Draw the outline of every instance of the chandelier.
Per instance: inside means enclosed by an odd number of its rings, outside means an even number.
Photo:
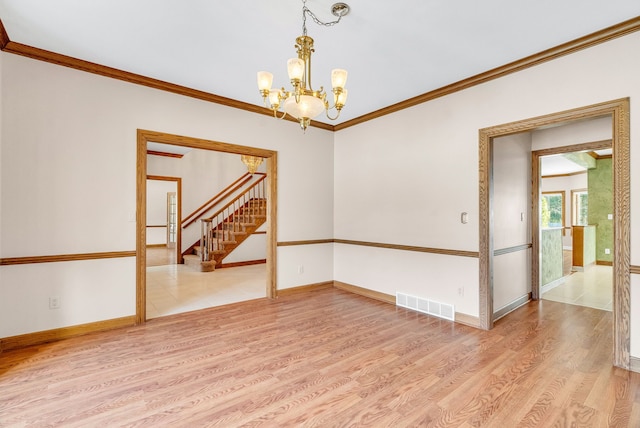
[[[241,160],[247,167],[249,173],[253,175],[257,170],[259,166],[262,162],[264,158],[254,156],[246,155],[241,155]]]
[[[336,24],[351,10],[346,3],[337,3],[332,6],[331,13],[339,19],[326,23],[320,21],[306,6],[306,0],[302,0],[303,4],[302,14],[303,18],[302,36],[297,37],[295,47],[297,51],[297,58],[289,59],[287,63],[288,74],[293,90],[287,91],[284,87],[278,90],[272,90],[273,74],[266,71],[258,71],[257,76],[258,86],[266,107],[270,108],[276,118],[282,119],[288,114],[297,120],[304,131],[310,123],[311,119],[325,111],[327,117],[331,120],[337,119],[346,102],[347,92],[345,85],[347,78],[347,71],[343,69],[333,69],[331,75],[333,98],[333,106],[328,105],[327,95],[322,86],[317,90],[313,89],[311,82],[311,56],[314,51],[314,40],[307,35],[306,18],[308,14],[318,25],[331,26]],[[328,112],[333,109],[337,112],[333,118]],[[278,115],[282,106],[283,111],[281,116]]]

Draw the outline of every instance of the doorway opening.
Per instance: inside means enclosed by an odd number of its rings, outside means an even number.
[[[147,320],[147,301],[146,288],[147,276],[146,259],[147,185],[147,146],[149,142],[242,155],[247,155],[260,157],[266,160],[266,196],[268,200],[266,218],[266,298],[272,298],[276,297],[276,233],[277,193],[277,152],[269,150],[176,135],[144,130],[137,130],[137,174],[136,255],[136,321],[139,325]],[[180,250],[181,245],[178,241],[176,245]]]
[[[626,98],[482,129],[479,132],[479,297],[479,318],[481,329],[492,329],[494,321],[493,298],[493,228],[492,211],[493,207],[492,174],[493,138],[526,132],[588,119],[610,117],[612,126],[613,178],[614,205],[613,210],[614,242],[613,249],[613,312],[614,320],[613,365],[629,370],[630,360],[630,170],[630,144],[629,99]],[[532,298],[537,301],[540,281],[540,260],[539,199],[534,196],[531,200],[531,234],[532,238],[531,277]],[[539,171],[539,167],[534,156],[532,162],[532,171]]]
[[[540,164],[540,171],[532,171],[534,192],[541,196],[540,217],[541,244],[540,248],[541,269],[538,295],[540,299],[589,307],[609,311],[613,311],[613,281],[611,249],[613,245],[613,188],[611,139],[577,145],[550,148],[532,152],[533,164]]]

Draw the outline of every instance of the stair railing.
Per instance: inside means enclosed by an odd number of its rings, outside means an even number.
[[[182,228],[185,228],[198,220],[198,218],[214,207],[244,186],[247,183],[252,180],[252,176],[250,173],[246,173],[239,178],[206,202],[182,220]],[[262,173],[254,173],[257,175],[265,175]]]
[[[242,232],[244,229],[244,224],[251,223],[254,215],[266,215],[266,176],[263,176],[250,187],[240,194],[211,216],[206,218],[201,219],[201,261],[209,261],[213,259],[214,252],[224,250],[224,244],[234,242],[235,232]]]

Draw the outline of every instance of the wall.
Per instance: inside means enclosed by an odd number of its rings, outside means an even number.
[[[552,228],[550,229],[542,229],[540,243],[541,252],[540,275],[540,285],[544,286],[549,284],[563,277],[563,273],[562,230],[558,228]]]
[[[595,260],[601,262],[612,262],[613,260],[613,193],[612,159],[598,159],[596,162],[596,168],[588,171],[588,223],[596,226],[596,237]],[[610,251],[606,255],[606,249]]]
[[[145,129],[278,151],[278,240],[292,241],[331,237],[333,229],[333,134],[327,131],[309,128],[303,135],[297,124],[119,81],[1,52],[1,84],[0,187],[1,191],[0,258],[132,251],[136,245],[136,129]],[[135,257],[109,259],[0,266],[0,337],[4,337],[135,315]],[[299,246],[278,248],[278,289],[333,280],[332,263],[322,264],[332,258],[332,246]],[[61,296],[61,309],[48,310],[48,296]],[[300,262],[308,267],[298,275],[294,266]],[[310,164],[299,159],[314,159]]]
[[[340,184],[335,186],[335,237],[359,241],[411,245],[429,248],[475,251],[479,250],[478,206],[478,130],[484,128],[625,97],[631,97],[631,213],[640,212],[640,131],[640,110],[634,107],[640,97],[640,56],[635,54],[640,48],[640,33],[634,33],[444,97],[337,132],[335,138],[335,182]],[[364,246],[336,245],[334,260],[334,279],[392,295],[401,288],[412,287],[417,295],[453,303],[457,312],[478,316],[479,277],[477,259],[428,253],[416,257],[400,250],[372,249]],[[631,264],[640,265],[640,215],[631,217]],[[631,328],[631,353],[640,357],[640,324],[635,316]],[[632,288],[632,313],[640,312],[638,290]],[[469,212],[469,224],[460,224],[459,218],[462,211]],[[575,144],[604,138],[585,139],[577,135]],[[544,148],[545,141],[532,146],[535,151]],[[460,296],[456,290],[464,285],[464,296]],[[611,139],[611,121],[606,128]],[[419,282],[414,278],[417,270],[420,274]],[[555,141],[550,141],[549,148],[557,145]],[[372,261],[385,262],[376,266]]]
[[[498,312],[512,303],[527,297],[531,289],[531,249],[526,247],[531,245],[531,223],[530,218],[531,196],[531,133],[522,133],[493,139],[493,207],[493,248],[500,253],[493,258],[493,302],[494,312]]]
[[[1,104],[0,257],[132,250],[135,246],[135,129],[141,128],[244,145],[278,150],[278,241],[291,241],[335,238],[474,252],[478,252],[478,129],[624,97],[631,98],[631,213],[640,212],[640,131],[640,110],[634,107],[640,97],[640,55],[640,33],[636,32],[471,88],[331,134],[314,128],[303,135],[295,124],[121,82],[4,53],[0,54]],[[285,288],[333,279],[393,295],[397,290],[454,304],[457,312],[478,316],[478,259],[470,257],[341,244],[278,247],[278,288]],[[131,315],[135,312],[135,259],[126,258],[0,267],[0,337]],[[631,355],[640,357],[640,299],[638,274],[631,277]],[[631,216],[631,265],[640,265],[640,216]],[[56,311],[46,309],[48,295],[71,292],[72,301]],[[470,213],[467,225],[459,222],[462,211]],[[105,226],[96,231],[96,220]]]

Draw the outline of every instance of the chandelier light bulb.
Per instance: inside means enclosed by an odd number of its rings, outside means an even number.
[[[342,69],[334,69],[331,73],[332,88],[337,88],[344,89],[346,83],[347,77],[348,74],[346,70]]]
[[[299,58],[290,58],[287,63],[288,74],[291,81],[301,81],[304,75],[305,67],[304,61]]]
[[[257,81],[259,89],[261,92],[266,91],[270,91],[272,85],[273,79],[273,74],[269,72],[265,71],[259,71],[257,74]]]

